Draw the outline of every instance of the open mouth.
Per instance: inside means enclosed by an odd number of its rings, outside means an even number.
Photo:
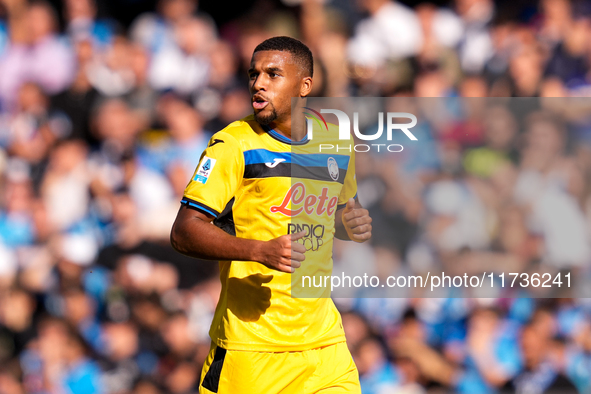
[[[254,96],[253,99],[252,105],[255,110],[261,110],[265,108],[268,104],[268,101],[267,101],[263,98],[259,96]]]

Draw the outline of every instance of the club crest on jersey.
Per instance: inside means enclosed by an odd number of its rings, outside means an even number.
[[[211,158],[204,156],[198,168],[194,178],[194,181],[204,184],[206,183],[216,163],[216,159]]]
[[[336,161],[333,157],[329,157],[327,164],[329,174],[334,181],[337,181],[339,177],[339,169],[338,165]]]

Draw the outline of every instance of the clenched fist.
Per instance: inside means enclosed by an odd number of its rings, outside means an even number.
[[[342,213],[342,223],[350,239],[356,242],[364,242],[371,238],[372,227],[371,225],[372,219],[369,215],[368,210],[360,207],[357,207],[354,199],[350,198],[347,202],[347,204]]]
[[[292,273],[301,266],[301,262],[305,259],[305,254],[306,250],[305,246],[296,241],[305,236],[306,231],[301,231],[297,233],[284,235],[274,239],[264,242],[261,249],[258,253],[260,257],[255,260],[271,268],[288,273]]]

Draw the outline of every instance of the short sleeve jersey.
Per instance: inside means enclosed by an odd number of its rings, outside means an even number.
[[[330,275],[332,271],[332,249],[334,236],[336,211],[345,205],[348,199],[356,196],[357,188],[355,178],[354,152],[349,150],[330,153],[321,152],[320,145],[329,141],[339,132],[336,126],[329,123],[323,131],[315,124],[314,138],[294,142],[274,130],[262,129],[252,115],[230,125],[213,135],[184,193],[181,203],[214,217],[213,223],[227,232],[240,238],[267,241],[289,233],[305,230],[307,234],[299,241],[306,246],[306,258],[296,272],[300,275]],[[345,341],[340,315],[330,297],[292,297],[292,274],[280,272],[257,262],[239,261],[220,261],[221,293],[210,331],[211,338],[218,346],[232,350],[287,351],[306,350]]]

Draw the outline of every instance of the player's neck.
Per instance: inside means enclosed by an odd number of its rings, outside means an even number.
[[[300,141],[304,139],[306,135],[306,131],[305,127],[292,127],[292,120],[290,119],[285,122],[272,122],[269,127],[287,138],[293,141]]]
[[[295,119],[291,118],[283,122],[273,122],[268,126],[277,132],[293,141],[302,141],[306,136],[306,128],[305,123],[302,123],[301,120],[305,121],[305,117],[300,117],[303,119]]]
[[[292,134],[291,131],[291,125],[290,123],[282,122],[273,122],[269,124],[269,127],[277,132],[282,135],[290,139]]]

